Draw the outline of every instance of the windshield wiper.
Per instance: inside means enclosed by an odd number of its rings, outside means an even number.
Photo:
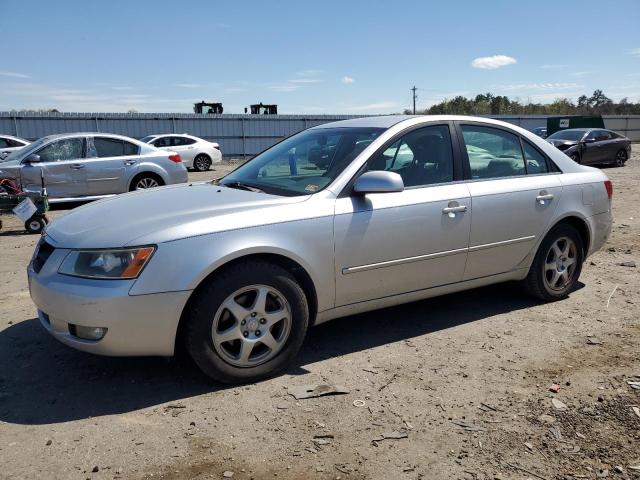
[[[264,193],[264,191],[256,186],[237,181],[233,181],[235,182],[223,183],[219,184],[226,187],[231,188],[232,188],[249,191],[259,193]]]

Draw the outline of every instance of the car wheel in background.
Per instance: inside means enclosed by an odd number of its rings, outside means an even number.
[[[132,181],[130,185],[130,191],[139,190],[144,190],[161,186],[165,183],[156,175],[147,173],[143,173],[136,176]]]
[[[584,258],[584,250],[582,238],[575,228],[567,224],[559,224],[550,231],[542,242],[537,252],[525,282],[526,289],[533,296],[544,301],[554,301],[565,297],[573,290],[581,272],[582,265]]]
[[[40,216],[33,216],[25,222],[24,226],[26,231],[31,234],[37,234],[42,232],[47,223],[44,217]]]
[[[200,172],[208,171],[212,163],[211,159],[206,154],[200,154],[195,157],[193,164],[193,169]]]
[[[626,150],[622,149],[616,153],[616,155],[614,163],[616,167],[620,167],[624,166],[627,160],[627,154]]]
[[[195,362],[204,373],[215,380],[226,383],[239,383],[252,382],[272,376],[287,367],[299,350],[305,338],[309,321],[308,303],[304,292],[293,276],[283,268],[274,264],[256,261],[250,261],[234,265],[209,279],[198,290],[185,311],[186,328],[185,332],[186,348]]]

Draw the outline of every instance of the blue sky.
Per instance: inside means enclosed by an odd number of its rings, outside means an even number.
[[[60,1],[0,0],[1,40],[4,61],[0,65],[0,110],[30,108],[57,108],[63,111],[98,111],[189,112],[195,100],[223,101],[227,113],[239,113],[252,102],[277,103],[281,113],[395,113],[411,106],[411,85],[418,86],[418,108],[424,108],[445,98],[489,92],[547,103],[558,97],[574,98],[600,87],[611,98],[640,101],[640,1],[475,1],[469,0],[397,1],[170,1],[158,0]]]

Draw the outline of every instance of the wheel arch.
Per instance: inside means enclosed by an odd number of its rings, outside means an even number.
[[[555,227],[561,224],[568,224],[577,230],[583,242],[583,253],[585,258],[590,250],[592,237],[591,227],[585,218],[576,214],[569,214],[559,219],[551,226],[547,232],[547,234]]]
[[[128,186],[128,191],[131,191],[134,184],[140,177],[145,176],[149,176],[154,177],[160,181],[162,186],[167,184],[166,178],[159,172],[154,171],[150,169],[148,170],[140,171],[134,174],[129,181]]]
[[[174,352],[178,352],[182,350],[186,323],[185,318],[188,311],[192,303],[208,280],[229,268],[240,263],[250,261],[260,261],[274,264],[283,268],[293,275],[296,280],[300,285],[306,295],[309,307],[309,313],[310,325],[313,325],[318,309],[318,299],[315,284],[307,270],[301,263],[282,253],[270,252],[254,252],[244,254],[227,260],[215,268],[199,281],[183,308],[176,331]]]

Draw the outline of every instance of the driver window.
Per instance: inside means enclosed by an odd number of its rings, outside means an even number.
[[[453,161],[451,140],[448,126],[430,126],[417,129],[403,136],[381,153],[369,160],[368,171],[384,170],[397,173],[402,177],[405,187],[414,187],[448,182],[453,181]]]
[[[38,153],[41,162],[52,162],[79,159],[83,157],[82,151],[83,149],[83,140],[80,138],[69,138],[56,141],[42,148]]]

